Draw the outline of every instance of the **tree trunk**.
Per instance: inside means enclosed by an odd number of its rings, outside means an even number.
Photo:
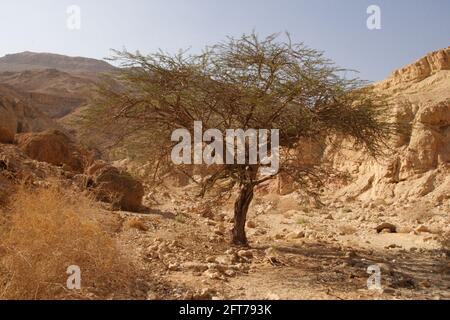
[[[247,214],[250,204],[253,199],[254,193],[254,185],[248,184],[241,187],[239,196],[235,203],[234,216],[234,227],[232,231],[232,240],[233,244],[240,246],[245,246],[248,244],[246,236],[245,227],[246,224]]]

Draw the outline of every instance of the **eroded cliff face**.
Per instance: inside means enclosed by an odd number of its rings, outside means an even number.
[[[37,131],[42,131],[51,128],[58,128],[60,127],[47,116],[29,104],[27,97],[7,86],[0,85],[0,143],[12,143],[14,140],[14,136],[18,133]]]
[[[21,93],[31,106],[53,119],[59,119],[69,114],[86,103],[88,97],[95,87],[95,83],[91,78],[67,73],[54,69],[46,69],[44,70],[29,70],[21,72],[0,72],[0,83],[15,89],[15,91]]]
[[[374,85],[376,91],[389,95],[393,111],[393,121],[401,123],[404,131],[392,140],[392,148],[386,157],[376,160],[368,158],[361,150],[352,150],[351,145],[343,142],[344,148],[337,152],[328,147],[325,153],[325,159],[341,172],[348,173],[351,177],[350,183],[336,192],[335,196],[339,198],[348,198],[369,201],[377,199],[407,200],[413,198],[424,197],[434,202],[442,202],[450,199],[450,47],[429,54],[415,63],[396,71],[386,80]]]
[[[421,81],[444,70],[450,70],[450,47],[430,53],[424,57],[413,63],[392,73],[390,77],[378,84],[382,89],[389,89],[398,86],[406,86],[412,83],[416,83]]]

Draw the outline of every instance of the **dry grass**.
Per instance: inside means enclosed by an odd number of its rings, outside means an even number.
[[[3,211],[4,223],[0,227],[0,299],[53,299],[118,298],[127,291],[132,284],[131,274],[133,269],[121,253],[112,237],[95,218],[96,212],[95,204],[88,199],[78,194],[71,194],[56,187],[31,191],[22,187],[12,199],[10,207]],[[78,291],[68,290],[66,284],[68,276],[66,272],[70,265],[78,265],[81,269],[81,283],[82,289]]]

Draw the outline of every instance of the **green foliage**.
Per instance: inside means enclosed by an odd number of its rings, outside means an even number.
[[[94,104],[84,115],[85,128],[100,130],[110,146],[132,157],[144,159],[154,165],[154,177],[171,169],[170,153],[174,143],[170,141],[172,130],[183,128],[193,131],[194,121],[203,121],[204,130],[216,128],[223,132],[227,129],[280,129],[280,142],[285,151],[297,146],[298,140],[306,138],[319,141],[331,136],[339,136],[350,139],[376,157],[381,154],[395,128],[387,119],[387,105],[384,98],[373,93],[362,80],[342,77],[344,70],[337,67],[321,53],[302,44],[293,44],[288,34],[284,42],[276,34],[260,40],[255,33],[237,38],[229,38],[224,42],[206,48],[202,54],[192,56],[183,50],[174,55],[159,52],[145,56],[138,52],[116,51],[112,60],[120,63],[122,68],[115,74],[106,79],[99,88]],[[207,182],[208,189],[220,179],[231,179],[239,184],[246,183],[256,185],[262,181],[258,176],[259,164],[254,167],[235,165],[231,166],[217,166]],[[282,155],[281,172],[307,184],[320,182],[320,168],[304,167],[287,153]]]

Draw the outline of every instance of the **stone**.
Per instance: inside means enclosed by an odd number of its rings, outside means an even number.
[[[432,233],[430,229],[427,227],[423,225],[422,225],[415,230],[419,233]]]
[[[186,262],[182,264],[181,267],[184,270],[189,270],[197,272],[204,272],[209,269],[207,264],[205,264],[197,262]]]
[[[213,262],[215,262],[219,264],[228,265],[232,264],[233,263],[233,259],[232,256],[228,255],[223,255],[221,256],[217,256]]]
[[[143,184],[124,171],[120,171],[119,169],[112,166],[101,161],[97,161],[88,170],[89,178],[91,182],[89,187],[93,192],[98,200],[109,203],[117,204],[123,210],[127,211],[138,212],[142,210],[142,200],[145,194]]]
[[[247,227],[251,229],[253,229],[257,227],[255,222],[253,221],[248,221],[247,223]]]
[[[64,166],[66,169],[81,173],[84,169],[85,164],[89,162],[92,158],[89,151],[76,144],[69,136],[62,132],[57,130],[48,130],[40,133],[26,133],[17,135],[15,140],[18,146],[31,158],[38,161],[48,163],[57,166]]]
[[[178,264],[176,263],[171,263],[168,265],[168,269],[171,271],[179,271],[179,269],[180,269]]]
[[[253,258],[253,252],[250,250],[241,250],[237,252],[237,255],[242,258],[251,259]]]
[[[275,300],[273,301],[281,300],[280,296],[274,293],[267,293],[267,296],[266,294],[265,300]]]
[[[220,272],[216,271],[215,271],[208,269],[202,274],[205,276],[209,278],[209,279],[218,280],[222,280],[223,278],[223,277]]]
[[[292,232],[286,235],[286,238],[289,239],[296,239],[305,238],[305,233],[302,231],[294,231],[296,232]]]
[[[382,231],[387,230],[390,232],[388,233],[396,233],[397,231],[397,227],[394,225],[390,223],[383,223],[381,224],[375,228],[377,232],[377,233],[381,233]]]

